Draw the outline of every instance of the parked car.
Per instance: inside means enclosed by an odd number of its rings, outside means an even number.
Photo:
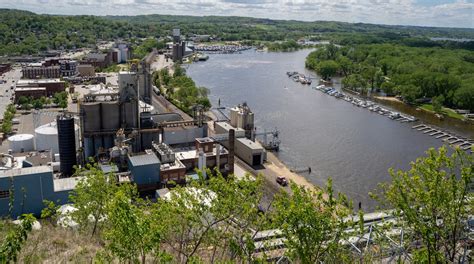
[[[287,186],[288,184],[288,183],[287,179],[283,176],[278,176],[276,180],[278,184],[280,184],[282,186]]]

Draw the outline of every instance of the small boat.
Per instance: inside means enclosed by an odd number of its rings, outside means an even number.
[[[396,119],[400,118],[401,117],[400,113],[396,112],[391,112],[391,115],[390,113],[389,118],[393,120]]]

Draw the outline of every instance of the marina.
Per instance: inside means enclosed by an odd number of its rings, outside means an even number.
[[[398,121],[403,123],[410,122],[414,122],[418,120],[416,117],[410,115],[402,114],[396,111],[392,111],[369,100],[365,100],[355,97],[347,95],[343,93],[332,87],[327,87],[324,85],[320,85],[315,87],[312,87],[312,89],[317,90],[334,97],[339,99],[343,99],[344,101],[348,102],[357,107],[365,108],[370,111],[387,117],[394,121]]]
[[[287,72],[288,77],[292,79],[293,81],[298,82],[302,84],[305,84],[310,85],[312,82],[312,78],[303,74],[301,74],[297,72]]]
[[[204,63],[191,64],[186,72],[200,86],[207,87],[210,91],[209,97],[213,105],[235,105],[246,101],[251,107],[256,116],[255,123],[258,131],[270,130],[278,126],[280,143],[279,152],[274,153],[288,168],[297,169],[311,167],[311,173],[301,173],[307,180],[318,186],[324,186],[330,177],[336,192],[345,193],[355,204],[362,203],[362,209],[367,213],[375,209],[376,203],[367,194],[377,189],[379,183],[390,181],[389,168],[408,169],[410,163],[431,147],[436,148],[448,143],[411,128],[416,122],[398,121],[393,123],[389,113],[382,115],[377,111],[385,111],[372,106],[356,106],[345,97],[329,99],[327,94],[311,89],[301,89],[307,86],[293,80],[286,75],[289,70],[318,78],[313,80],[314,87],[320,78],[315,73],[304,68],[304,62],[307,55],[311,50],[303,50],[285,53],[264,53],[250,50],[238,55],[222,54],[211,54],[209,60]],[[339,79],[333,78],[331,86],[341,92],[341,86]],[[454,133],[470,138],[472,136],[453,129]],[[393,112],[395,108],[384,106],[377,102],[380,107]],[[425,119],[417,121],[426,123]],[[211,71],[212,75],[206,74]]]
[[[204,52],[208,54],[230,54],[239,53],[243,51],[249,50],[254,48],[252,46],[240,45],[229,44],[223,45],[207,45],[202,44],[195,46],[195,51],[200,52]]]

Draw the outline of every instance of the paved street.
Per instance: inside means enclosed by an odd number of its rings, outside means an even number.
[[[5,111],[7,105],[11,103],[11,99],[14,94],[12,87],[16,87],[16,82],[20,79],[21,75],[21,69],[18,65],[18,67],[14,67],[11,71],[4,73],[0,79],[4,80],[7,82],[0,84],[0,117],[3,118],[3,115]]]

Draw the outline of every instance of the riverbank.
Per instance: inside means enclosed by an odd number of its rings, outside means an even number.
[[[465,118],[463,115],[457,113],[452,109],[444,107],[442,109],[442,113],[443,117],[447,117],[453,120],[458,121],[473,123],[473,121]],[[407,107],[411,107],[399,99],[395,97],[377,96],[373,96],[373,98],[382,102],[388,102],[392,104],[397,104],[402,105]],[[433,118],[440,118],[434,110],[432,105],[430,104],[422,104],[422,105],[418,107],[413,107],[417,111],[422,111],[425,113],[432,115]]]

